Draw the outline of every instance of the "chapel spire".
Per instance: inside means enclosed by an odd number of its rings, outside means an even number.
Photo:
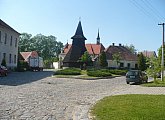
[[[97,40],[96,44],[100,44],[100,39],[99,32],[99,28],[98,30],[98,35],[96,39],[97,39]]]
[[[79,39],[86,40],[85,36],[84,36],[82,28],[81,21],[79,20],[78,26],[76,30],[75,34],[72,38],[71,36],[71,39]]]

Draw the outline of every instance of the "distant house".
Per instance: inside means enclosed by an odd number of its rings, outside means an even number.
[[[29,61],[29,57],[34,58],[35,58],[39,57],[37,52],[35,51],[31,51],[33,52],[20,52],[21,58],[20,56],[20,60],[24,60],[22,61],[27,62]]]
[[[18,50],[18,45],[20,33],[15,30],[0,19],[0,65],[3,59],[7,60],[6,61],[7,67],[13,69],[15,67],[17,67]]]
[[[130,51],[125,47],[120,44],[118,45],[120,46],[115,46],[114,42],[112,45],[111,45],[105,50],[108,64],[108,67],[113,68],[123,68],[134,69],[138,67],[137,60],[137,56]],[[118,65],[117,63],[114,59],[113,56],[114,54],[118,54],[120,56],[120,60]]]
[[[150,51],[144,50],[146,51],[140,52],[138,53],[142,53],[145,57],[149,58],[153,57],[157,57],[156,52],[154,51]]]

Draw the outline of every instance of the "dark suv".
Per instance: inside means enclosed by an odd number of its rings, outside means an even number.
[[[139,70],[131,70],[127,72],[126,75],[126,83],[129,84],[131,82],[137,83],[141,83],[146,82],[147,84],[148,80],[148,77],[145,72],[143,72]]]

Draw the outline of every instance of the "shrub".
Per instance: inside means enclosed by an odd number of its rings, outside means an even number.
[[[99,77],[105,77],[112,76],[110,72],[109,71],[105,69],[97,70],[93,69],[89,69],[88,71],[87,69],[87,74],[88,76]]]
[[[121,70],[116,69],[112,70],[109,70],[110,73],[117,75],[125,75],[127,71],[128,70]]]
[[[5,58],[4,60],[3,58],[1,65],[7,67],[6,62]]]
[[[22,72],[29,69],[29,66],[27,62],[22,61],[18,61],[17,67],[17,71],[20,72]]]
[[[54,75],[80,75],[81,74],[81,70],[78,68],[67,68],[65,69],[56,71]]]

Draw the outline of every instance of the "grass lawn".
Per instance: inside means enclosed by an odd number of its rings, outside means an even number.
[[[116,95],[118,96],[114,96],[106,97],[95,104],[91,109],[91,115],[95,116],[96,117],[92,119],[95,120],[164,120],[165,118],[165,95]]]
[[[146,83],[142,84],[142,86],[149,87],[165,87],[165,81],[162,81],[158,79],[158,80]]]

